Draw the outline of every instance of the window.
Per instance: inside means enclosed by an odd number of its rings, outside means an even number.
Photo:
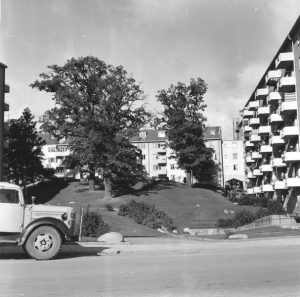
[[[146,155],[144,153],[142,156],[142,159],[146,160],[144,159],[146,159]]]
[[[171,170],[174,170],[175,168],[175,164],[171,164],[170,167]]]
[[[232,142],[232,149],[236,149],[237,147],[237,142]]]
[[[48,148],[48,152],[55,152],[56,151],[56,147],[54,146],[49,146]]]
[[[158,131],[158,137],[165,137],[165,131]]]
[[[233,153],[232,156],[232,157],[235,161],[237,158],[237,153]]]
[[[142,139],[146,139],[147,135],[147,132],[146,131],[142,131],[139,133],[139,137]]]
[[[55,163],[55,158],[48,158],[48,163]]]
[[[18,204],[19,202],[19,198],[18,191],[10,189],[1,189],[0,192],[0,203],[5,203]]]
[[[238,165],[236,164],[233,165],[233,170],[236,171],[238,170]]]
[[[68,148],[67,147],[66,145],[57,145],[56,147],[56,151],[59,152],[66,152]]]

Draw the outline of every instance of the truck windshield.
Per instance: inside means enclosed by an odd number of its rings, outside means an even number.
[[[17,190],[9,189],[0,189],[0,203],[5,203],[18,204],[19,202],[19,194]]]

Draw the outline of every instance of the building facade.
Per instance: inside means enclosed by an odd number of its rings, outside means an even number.
[[[248,195],[265,196],[281,201],[288,213],[300,214],[300,158],[299,139],[300,77],[300,17],[295,24],[289,33],[273,59],[244,107],[242,111],[242,119],[239,126],[239,132],[244,142],[244,147],[247,184],[247,191]]]

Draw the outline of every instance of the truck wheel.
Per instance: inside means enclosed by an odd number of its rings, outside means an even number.
[[[60,249],[61,245],[61,237],[59,233],[55,228],[48,226],[41,226],[34,230],[29,236],[24,246],[24,249],[27,255],[37,260],[47,260],[51,259],[56,256]]]

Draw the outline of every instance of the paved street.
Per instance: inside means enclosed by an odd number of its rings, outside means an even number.
[[[155,239],[151,246],[151,239],[145,244],[137,242],[133,245],[126,246],[119,254],[97,256],[93,253],[69,253],[61,254],[59,259],[42,262],[32,260],[19,255],[16,260],[12,255],[0,258],[1,267],[0,278],[0,297],[25,296],[73,296],[98,297],[123,296],[243,296],[300,296],[300,247],[299,238],[240,241],[229,242],[169,240],[162,241]]]

